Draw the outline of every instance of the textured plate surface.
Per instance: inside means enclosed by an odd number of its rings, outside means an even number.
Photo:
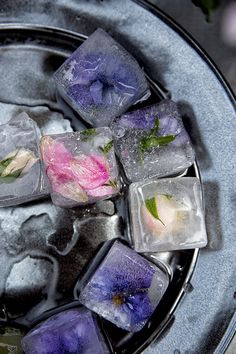
[[[205,195],[207,225],[209,238],[209,247],[201,252],[197,268],[192,279],[193,291],[185,297],[166,336],[146,351],[148,353],[202,353],[213,353],[222,337],[235,309],[234,293],[236,280],[235,261],[236,198],[235,193],[236,188],[233,167],[235,163],[235,101],[208,60],[200,55],[196,45],[187,41],[171,22],[160,13],[154,14],[127,0],[93,1],[62,0],[52,1],[17,1],[6,0],[1,6],[0,21],[5,22],[22,22],[57,26],[88,35],[100,26],[107,30],[139,58],[152,78],[157,79],[171,92],[172,98],[179,102],[180,107],[191,127],[191,135],[194,139],[198,162],[200,166]]]

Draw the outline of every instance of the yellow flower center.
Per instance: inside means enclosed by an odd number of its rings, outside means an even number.
[[[124,303],[124,299],[123,299],[122,295],[118,294],[116,295],[114,295],[112,300],[115,305],[119,306],[123,304]]]

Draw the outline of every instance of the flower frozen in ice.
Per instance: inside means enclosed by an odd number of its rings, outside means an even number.
[[[124,64],[122,64],[117,56],[111,54],[101,53],[96,54],[89,54],[82,60],[76,62],[72,71],[73,78],[70,82],[68,90],[69,95],[84,109],[90,106],[100,106],[109,107],[118,100],[122,100],[122,95],[130,97],[132,101],[136,100],[135,96],[138,94],[137,89],[138,86],[135,74],[130,72]]]
[[[3,182],[8,183],[13,182],[16,178],[21,177],[23,177],[38,160],[32,151],[22,148],[17,150],[16,150],[4,157],[5,158],[0,161],[0,180]]]
[[[41,139],[41,149],[44,162],[46,166],[46,172],[52,185],[52,190],[66,198],[79,202],[86,202],[89,200],[89,196],[94,197],[103,197],[114,193],[114,186],[111,184],[109,167],[104,156],[93,154],[88,155],[82,154],[75,156],[67,149],[63,143],[51,138],[47,136]]]
[[[92,282],[92,289],[88,296],[90,301],[94,301],[97,303],[105,303],[108,308],[110,308],[117,320],[117,324],[119,327],[119,322],[121,318],[125,317],[128,324],[131,328],[138,328],[140,329],[150,316],[154,310],[149,295],[149,289],[151,285],[155,271],[152,267],[145,269],[141,272],[132,261],[128,262],[128,256],[125,264],[123,261],[114,265],[108,264],[102,267],[97,271],[93,281]]]
[[[94,353],[103,354],[108,353],[105,343],[99,329],[96,321],[91,312],[84,308],[74,308],[56,314],[50,317],[32,329],[22,340],[22,347],[25,354],[75,354],[79,353],[83,354],[90,353]]]

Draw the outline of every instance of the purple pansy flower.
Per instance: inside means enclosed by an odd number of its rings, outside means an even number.
[[[146,323],[155,309],[161,297],[166,285],[163,280],[164,275],[156,266],[138,254],[133,250],[119,242],[116,241],[101,264],[81,291],[80,300],[84,305],[118,326],[129,331],[134,332],[139,331]]]
[[[84,59],[77,62],[74,66],[72,72],[73,77],[70,81],[67,91],[70,97],[73,98],[82,109],[92,106],[102,106],[107,108],[112,105],[121,103],[125,97],[132,102],[137,100],[137,79],[135,73],[130,72],[129,68],[119,62],[119,58],[112,54],[99,53],[97,54],[88,54]]]
[[[108,126],[112,118],[121,114],[127,110],[131,105],[136,103],[149,97],[150,93],[144,73],[135,59],[118,43],[102,29],[97,29],[65,62],[57,71],[54,76],[56,82],[60,92],[63,96],[81,116],[85,120],[93,126]]]
[[[103,281],[94,283],[93,290],[90,297],[99,302],[110,302],[122,312],[126,313],[130,320],[130,325],[134,326],[147,320],[152,314],[153,310],[148,293],[154,273],[154,269],[142,275],[138,275],[134,272],[131,274],[128,269],[128,275],[123,273],[125,268],[117,266],[113,268],[105,267],[98,271],[97,276]]]

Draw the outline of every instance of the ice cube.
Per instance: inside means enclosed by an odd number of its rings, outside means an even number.
[[[131,227],[134,247],[137,252],[154,252],[196,248],[206,246],[207,242],[207,238],[205,226],[201,187],[198,178],[192,177],[181,177],[179,178],[171,178],[133,183],[130,187],[130,209]]]
[[[168,276],[159,268],[153,264],[130,248],[118,241],[115,241],[100,265],[82,289],[79,300],[87,307],[118,326],[128,331],[135,332],[141,330],[151,316],[163,295],[168,285]]]
[[[107,126],[112,118],[121,114],[138,101],[146,99],[150,94],[144,74],[137,62],[126,50],[102,29],[97,29],[65,62],[57,71],[54,76],[57,85],[60,92],[64,98],[82,117],[86,121],[94,126]]]
[[[48,194],[47,180],[44,175],[41,163],[39,159],[39,154],[38,145],[40,137],[40,132],[36,124],[27,114],[23,112],[10,120],[9,122],[0,126],[0,142],[1,146],[0,153],[0,207],[16,205],[19,204],[42,197]]]
[[[53,203],[62,207],[70,207],[90,203],[116,195],[119,191],[120,185],[113,145],[112,135],[109,128],[100,128],[96,129],[91,129],[80,132],[68,133],[56,135],[44,136],[41,140],[41,153],[45,166],[47,175],[51,183],[51,195]]]
[[[22,340],[22,347],[25,353],[26,354],[47,354],[51,353],[56,354],[104,354],[109,352],[105,344],[104,340],[93,315],[89,310],[82,308],[77,308],[64,311],[54,315],[30,331]]]
[[[115,146],[116,152],[119,157],[124,169],[126,176],[129,180],[134,182],[153,177],[161,177],[176,174],[184,170],[192,164],[195,158],[193,149],[188,135],[184,127],[176,105],[172,100],[165,100],[158,104],[131,112],[115,119],[111,126],[112,131],[115,137]]]

